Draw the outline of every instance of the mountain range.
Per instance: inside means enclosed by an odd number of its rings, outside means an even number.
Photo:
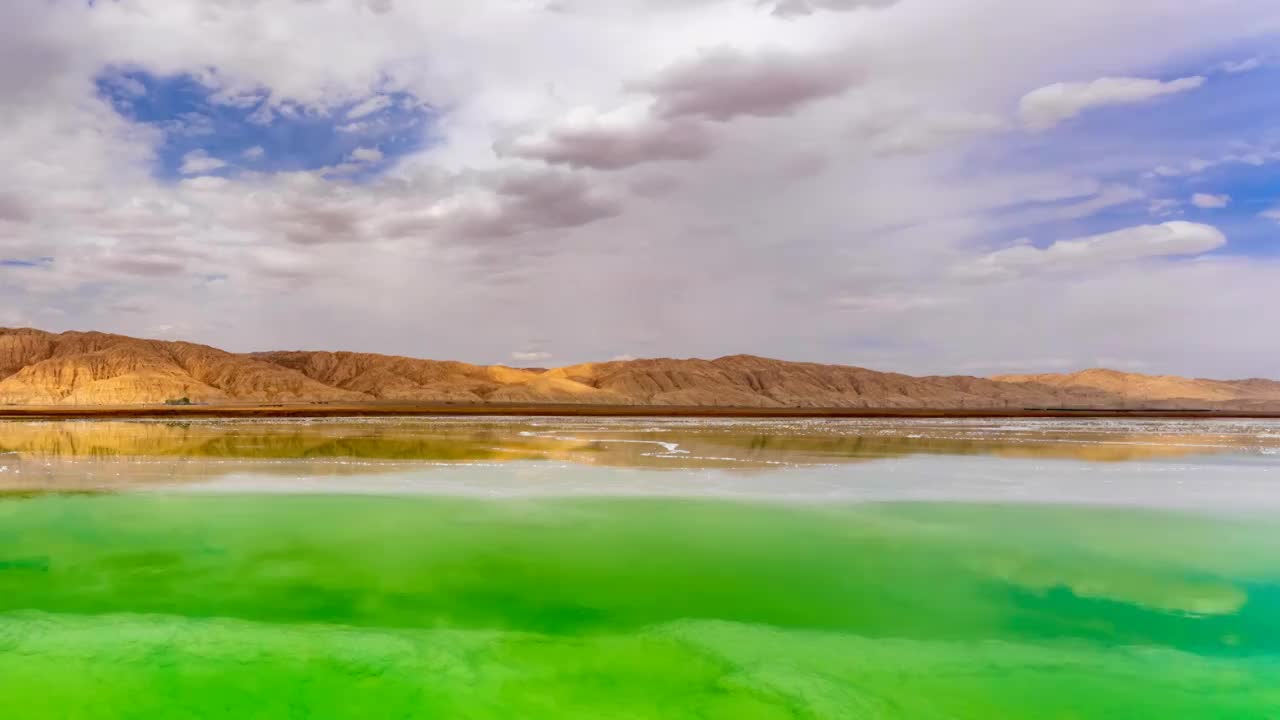
[[[516,368],[350,352],[304,351],[233,353],[194,343],[142,339],[96,332],[50,333],[33,329],[0,329],[0,406],[105,406],[167,403],[185,399],[195,403],[368,403],[390,401],[427,404],[576,404],[667,407],[1018,410],[1031,408],[1280,410],[1280,382],[1258,379],[1227,381],[1133,374],[1101,369],[1069,374],[1023,375],[984,378],[965,376],[916,377],[855,367],[784,361],[739,354],[715,359],[646,359],[583,364],[549,369]]]

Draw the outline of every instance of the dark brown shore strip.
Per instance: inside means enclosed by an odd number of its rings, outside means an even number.
[[[1243,410],[1043,408],[1010,409],[788,408],[653,406],[619,406],[568,404],[433,404],[386,402],[380,403],[217,404],[180,406],[154,405],[95,406],[0,406],[0,419],[261,418],[322,418],[345,417],[436,416],[588,417],[784,418],[1119,418],[1172,419],[1280,419],[1280,412]]]

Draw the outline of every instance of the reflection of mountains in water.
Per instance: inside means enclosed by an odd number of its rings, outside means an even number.
[[[377,421],[304,423],[252,423],[69,422],[5,423],[0,431],[0,452],[15,453],[21,458],[181,458],[235,460],[325,460],[472,462],[555,460],[597,465],[671,468],[716,467],[748,469],[790,464],[842,463],[920,454],[969,455],[1118,462],[1245,450],[1264,442],[1255,435],[1241,432],[1217,434],[1124,432],[1027,430],[920,424],[875,425],[809,424],[804,426],[737,423],[722,425],[635,428],[619,425],[588,429],[579,424],[561,429],[545,423],[439,423],[389,420]]]

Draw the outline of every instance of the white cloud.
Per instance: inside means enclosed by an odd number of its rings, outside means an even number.
[[[1030,129],[1038,131],[1047,130],[1092,108],[1144,102],[1162,96],[1184,92],[1198,88],[1205,82],[1205,77],[1195,76],[1165,82],[1150,79],[1127,77],[1106,77],[1087,83],[1058,83],[1039,88],[1025,95],[1020,102],[1019,113],[1023,124]]]
[[[517,351],[511,353],[511,358],[518,362],[526,363],[547,361],[554,357],[551,353],[539,351]]]
[[[353,151],[350,156],[352,161],[360,163],[377,163],[384,159],[384,155],[380,150],[373,148],[360,147]]]
[[[241,156],[248,160],[257,160],[263,158],[265,155],[265,149],[261,146],[255,146],[245,150]]]
[[[1278,222],[1280,222],[1280,206],[1260,213],[1260,217]]]
[[[888,156],[922,154],[971,137],[1005,129],[1009,126],[1005,119],[994,114],[957,111],[915,109],[888,113],[878,117],[865,119],[855,125],[854,132],[860,141],[865,142],[875,154]]]
[[[1219,209],[1227,207],[1231,202],[1231,196],[1224,194],[1217,194],[1195,193],[1191,199],[1191,203],[1196,207],[1202,209]]]
[[[357,120],[389,108],[394,102],[391,97],[384,95],[376,95],[356,105],[349,110],[346,115],[347,119],[352,120]]]
[[[1127,205],[1143,200],[1146,196],[1143,191],[1135,187],[1124,185],[1109,185],[1102,187],[1095,193],[1085,198],[1071,202],[1040,207],[1032,207],[1010,213],[1002,219],[1003,224],[1026,225],[1037,225],[1052,222],[1076,220],[1093,216],[1104,210]]]
[[[145,96],[147,92],[146,86],[141,82],[133,78],[125,76],[117,76],[109,79],[106,83],[116,90],[132,98],[139,98]]]
[[[178,172],[184,175],[202,175],[226,167],[227,163],[211,156],[203,150],[195,150],[184,155]]]
[[[1163,164],[1156,167],[1149,173],[1147,177],[1172,178],[1194,176],[1212,168],[1227,167],[1235,165],[1246,165],[1252,167],[1260,167],[1280,161],[1280,149],[1273,144],[1255,145],[1243,144],[1234,139],[1228,143],[1230,149],[1209,160],[1201,158],[1192,158],[1183,162],[1174,164]]]
[[[1030,273],[1088,269],[1100,265],[1156,257],[1198,255],[1226,245],[1226,237],[1213,226],[1181,221],[1172,221],[1157,225],[1144,225],[1093,236],[1056,242],[1043,250],[1030,245],[1015,246],[989,254],[961,268],[964,275],[1004,277]]]
[[[1235,74],[1246,73],[1258,69],[1262,66],[1262,59],[1256,57],[1238,61],[1225,62],[1218,65],[1216,69],[1229,74]]]
[[[252,124],[264,126],[269,125],[276,119],[276,114],[269,102],[263,102],[254,112],[246,116],[246,120]]]

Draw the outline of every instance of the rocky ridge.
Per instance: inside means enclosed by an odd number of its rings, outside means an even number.
[[[354,403],[369,402],[574,404],[692,407],[925,409],[1128,408],[1280,409],[1280,382],[1265,380],[1222,381],[1148,376],[1097,369],[1069,375],[1004,376],[992,379],[966,376],[917,377],[856,367],[783,361],[744,355],[713,359],[651,359],[582,364],[543,371],[362,353],[288,351],[239,354],[191,343],[149,340],[95,332],[49,333],[32,329],[0,329],[0,405],[119,405],[154,404],[186,398],[195,403]]]

